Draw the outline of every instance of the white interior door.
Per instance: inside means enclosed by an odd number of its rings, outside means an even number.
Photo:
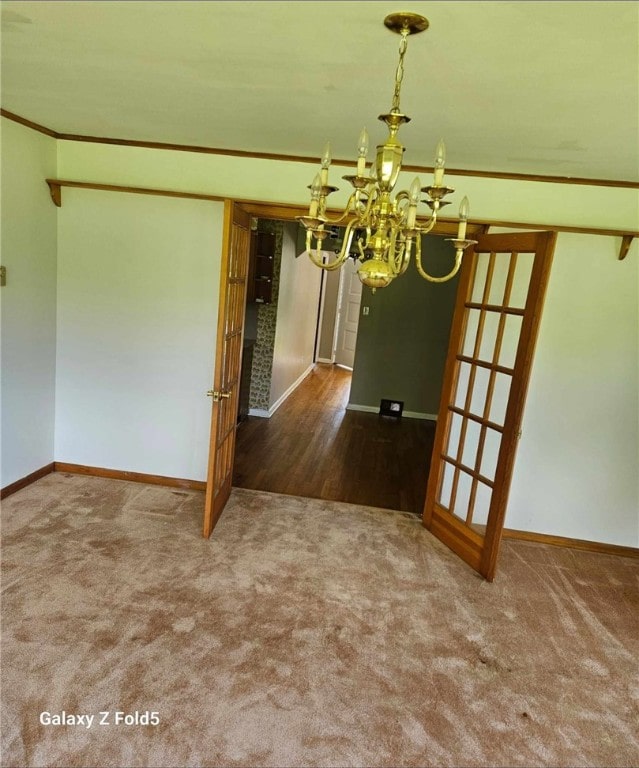
[[[318,326],[315,353],[315,361],[323,363],[333,363],[336,338],[336,325],[338,313],[338,306],[341,278],[341,270],[335,271],[324,271],[321,276],[322,280],[318,321]],[[324,262],[326,263],[326,256]]]
[[[334,361],[338,364],[353,369],[362,291],[362,284],[357,273],[358,264],[353,259],[348,259],[341,270],[341,286],[340,299],[338,303],[338,317],[336,325]]]

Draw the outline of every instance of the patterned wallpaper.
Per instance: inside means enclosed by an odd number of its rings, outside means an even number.
[[[258,220],[257,229],[262,232],[274,233],[276,237],[272,289],[272,304],[258,304],[256,342],[254,347],[250,390],[249,407],[253,409],[268,410],[269,405],[276,324],[282,250],[283,228],[282,222],[263,220]]]

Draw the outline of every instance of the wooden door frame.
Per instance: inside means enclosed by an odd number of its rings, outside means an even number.
[[[223,256],[220,275],[220,287],[228,277],[229,253],[233,211],[235,206],[251,217],[280,221],[293,221],[306,214],[306,208],[302,206],[242,201],[227,198],[226,203],[223,242]],[[494,542],[496,536],[501,537],[506,508],[504,503],[501,519],[492,523],[487,529],[485,539]],[[471,224],[467,232],[470,237],[489,233],[489,224]],[[452,351],[449,347],[442,385],[443,390],[447,383],[450,387],[453,366],[449,364]],[[488,563],[482,558],[481,569],[484,575],[490,574],[489,579],[494,575],[496,560],[496,553]],[[224,346],[218,340],[216,351],[216,383]],[[212,452],[216,450],[215,439],[216,430],[212,428],[209,452],[209,469],[212,465]],[[459,280],[456,292],[456,304],[461,291],[468,291],[468,281]],[[449,234],[450,224],[447,222],[442,226],[433,230],[434,235]],[[207,504],[211,502],[210,495],[213,491],[213,484],[208,477],[207,484]],[[509,463],[511,472],[514,462],[515,451],[513,447],[509,452]],[[527,382],[518,395],[518,399],[525,399],[527,390]],[[434,446],[429,471],[429,475],[433,468],[437,441]],[[540,320],[540,315],[534,318],[534,329],[527,332],[535,332]],[[529,374],[533,354],[525,362]],[[548,235],[557,238],[557,231],[549,228]],[[452,321],[453,325],[464,320],[454,315]],[[428,528],[430,523],[424,515],[423,524]],[[343,290],[343,278],[340,274],[340,291]],[[232,484],[232,473],[227,482]],[[206,522],[204,536],[210,535],[206,532]],[[224,300],[220,291],[220,301]],[[336,321],[335,336],[338,331]],[[216,524],[217,516],[211,528]],[[491,551],[495,552],[497,548],[493,547]],[[497,478],[494,479],[497,487]]]

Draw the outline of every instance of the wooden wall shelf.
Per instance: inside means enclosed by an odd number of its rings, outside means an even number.
[[[629,234],[627,235],[623,235],[619,254],[619,260],[624,260],[627,255],[633,240],[634,236]]]
[[[618,259],[625,260],[634,239],[639,237],[639,232],[604,228],[543,224],[522,222],[474,219],[469,224],[469,233],[471,237],[478,232],[477,227],[504,227],[525,230],[542,230],[622,237]],[[62,187],[70,187],[129,193],[144,194],[216,201],[225,201],[225,197],[221,196],[170,190],[103,184],[57,179],[46,179],[52,200],[57,207],[62,206]],[[282,203],[267,203],[251,200],[235,200],[251,215],[263,218],[275,218],[291,220],[306,213],[307,207],[298,205]],[[440,218],[432,234],[454,234],[457,230],[457,219]],[[338,212],[331,210],[330,214]]]

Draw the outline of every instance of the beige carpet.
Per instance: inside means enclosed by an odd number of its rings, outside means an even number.
[[[413,515],[236,489],[211,541],[200,539],[202,493],[54,473],[3,502],[2,647],[2,765],[15,766],[639,766],[639,561],[510,541],[504,545],[500,571],[493,585],[481,580],[425,530]],[[91,725],[42,725],[40,713],[95,716]],[[116,711],[134,716],[157,711],[158,725],[115,723]],[[108,725],[99,725],[100,712],[108,712]]]

